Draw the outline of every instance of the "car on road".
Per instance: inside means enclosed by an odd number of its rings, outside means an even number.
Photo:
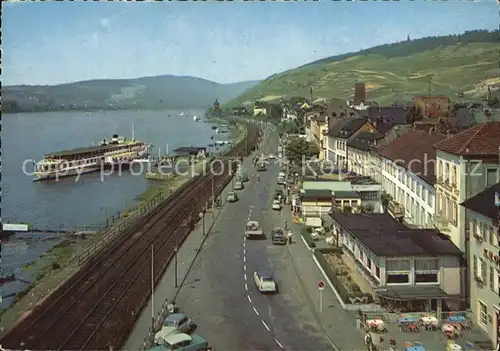
[[[227,196],[226,201],[230,203],[238,201],[238,197],[236,193],[234,192],[229,192]]]
[[[280,200],[273,200],[272,207],[273,210],[278,210],[278,211],[282,209],[282,206]]]
[[[258,272],[254,272],[254,281],[256,286],[259,291],[260,292],[264,293],[265,292],[277,292],[277,289],[276,284],[272,276],[273,275],[266,271],[256,271]]]
[[[271,234],[272,243],[275,244],[286,244],[286,237],[284,231],[280,228],[274,228]]]
[[[194,334],[190,335],[183,333],[176,334],[172,334],[165,339],[163,344],[153,349],[150,349],[150,351],[174,351],[172,350],[181,351],[210,351],[211,348],[206,340],[198,334]]]
[[[286,183],[285,178],[281,177],[278,177],[277,182],[278,185],[285,185]]]
[[[159,345],[163,344],[167,337],[173,334],[180,333],[188,333],[192,331],[196,327],[192,319],[181,313],[175,313],[168,316],[165,320],[163,324],[162,329],[155,334],[155,343]]]
[[[242,190],[244,187],[243,182],[239,181],[236,181],[233,188],[235,190]]]

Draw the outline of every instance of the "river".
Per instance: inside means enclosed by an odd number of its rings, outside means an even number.
[[[83,175],[77,183],[74,178],[64,178],[56,182],[33,182],[33,176],[25,174],[23,170],[23,163],[27,164],[26,169],[31,172],[33,166],[29,160],[40,160],[44,154],[55,151],[96,144],[104,139],[110,139],[115,132],[130,139],[134,124],[135,139],[154,144],[152,154],[157,157],[159,147],[164,155],[168,147],[170,155],[174,149],[181,146],[208,146],[214,133],[209,123],[193,122],[192,115],[203,116],[204,111],[185,111],[187,116],[178,116],[183,111],[125,111],[34,113],[8,114],[3,116],[2,127],[2,220],[17,223],[26,223],[42,225],[103,225],[109,217],[135,204],[136,197],[145,191],[151,184],[143,175],[133,175],[129,171],[104,177],[99,172]],[[16,237],[12,238],[10,244],[5,243],[2,264],[3,274],[21,273],[23,265],[33,260],[57,242],[42,240],[22,240]],[[228,139],[228,134],[218,134],[215,139],[222,140]],[[6,293],[5,289],[9,284],[4,284],[2,294]],[[16,245],[16,239],[20,244]]]

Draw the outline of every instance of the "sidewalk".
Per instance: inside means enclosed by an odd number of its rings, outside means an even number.
[[[283,211],[294,234],[294,242],[288,247],[293,264],[300,281],[309,297],[317,319],[333,343],[341,350],[364,350],[365,348],[362,336],[356,329],[356,313],[343,310],[334,293],[313,259],[313,253],[305,244],[302,240],[300,235],[300,231],[304,226],[300,224],[294,224],[291,218],[291,213],[288,208],[284,208]],[[319,291],[317,287],[317,282],[321,280],[325,283],[325,287],[322,293],[322,310],[320,313]]]
[[[154,307],[151,298],[148,301],[129,336],[127,341],[123,347],[124,350],[140,350],[152,326],[152,317],[157,318],[167,300],[171,301],[176,298],[177,294],[189,271],[193,262],[204,243],[206,238],[210,235],[211,228],[224,208],[215,208],[214,217],[209,209],[205,216],[205,230],[208,234],[203,236],[203,223],[201,219],[179,249],[177,255],[177,276],[178,288],[175,287],[175,265],[173,260],[166,269],[162,278],[155,289],[154,296]],[[231,191],[231,182],[221,193],[221,199],[224,199],[223,205],[228,192]],[[183,306],[177,306],[181,313]]]

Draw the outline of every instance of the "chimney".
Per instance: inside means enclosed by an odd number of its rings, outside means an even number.
[[[447,130],[447,135],[446,136],[447,138],[451,138],[453,135],[453,134],[452,130]]]

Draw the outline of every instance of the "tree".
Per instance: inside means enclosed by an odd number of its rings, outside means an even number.
[[[380,199],[384,212],[387,212],[388,207],[390,203],[393,199],[391,195],[384,191],[381,195],[380,198]]]
[[[295,138],[291,138],[286,146],[286,150],[287,154],[291,161],[297,164],[302,164],[303,159],[308,160],[315,156],[318,156],[319,152],[318,146],[308,141],[303,138],[297,137],[293,137]]]
[[[423,118],[423,112],[421,108],[415,105],[412,105],[408,110],[406,114],[406,121],[408,124],[412,124],[417,121],[421,121]]]
[[[365,214],[373,213],[374,211],[374,206],[371,204],[367,204],[365,205],[360,205],[358,209],[359,212],[362,213],[367,213]]]

